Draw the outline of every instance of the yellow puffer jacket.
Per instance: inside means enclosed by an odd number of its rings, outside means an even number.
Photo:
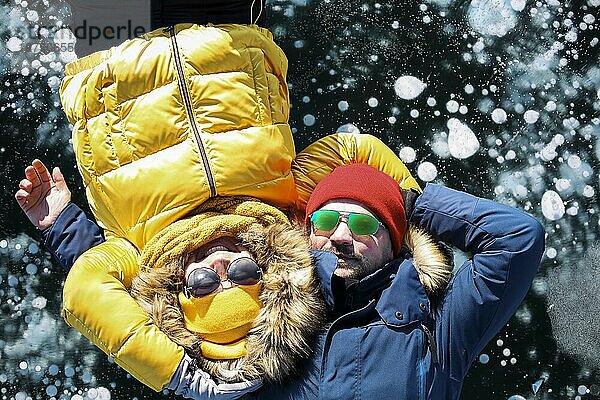
[[[66,279],[63,292],[63,316],[67,323],[77,329],[137,379],[158,392],[168,384],[184,354],[183,348],[170,341],[166,334],[160,331],[127,291],[133,277],[139,273],[138,261],[139,253],[136,248],[123,238],[113,238],[86,252],[75,262]],[[413,179],[405,166],[387,146],[373,136],[342,133],[329,136],[319,140],[297,155],[293,170],[298,186],[299,206],[303,208],[309,195],[321,178],[336,166],[358,162],[367,163],[382,170],[392,176],[405,188],[418,188],[417,182]],[[157,191],[154,196],[161,196],[161,192]]]
[[[73,127],[73,143],[78,166],[85,185],[88,201],[97,221],[106,231],[107,236],[125,237],[139,249],[162,228],[186,215],[209,197],[219,195],[250,195],[282,208],[292,206],[295,198],[293,179],[290,169],[295,153],[291,132],[288,124],[289,102],[286,80],[287,60],[283,52],[273,41],[270,31],[256,26],[232,25],[204,26],[181,24],[171,28],[157,30],[106,51],[96,53],[67,65],[60,92],[64,110]]]

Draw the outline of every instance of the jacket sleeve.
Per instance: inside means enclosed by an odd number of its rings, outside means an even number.
[[[343,132],[330,135],[320,139],[310,145],[298,154],[292,164],[292,170],[298,195],[297,204],[298,210],[304,211],[309,197],[315,187],[322,178],[338,166],[357,163],[362,163],[370,165],[393,177],[405,189],[415,188],[420,190],[419,186],[404,164],[391,149],[375,136],[364,134],[347,133]]]
[[[173,342],[154,324],[149,316],[130,295],[128,291],[133,277],[139,273],[138,260],[139,254],[132,244],[121,238],[110,238],[109,240],[91,249],[78,258],[67,276],[63,290],[63,317],[68,324],[79,331],[138,380],[156,391],[163,389],[170,381],[184,355],[184,349]]]
[[[105,241],[102,230],[95,222],[87,218],[84,212],[75,204],[71,203],[61,212],[55,222],[48,228],[42,231],[42,243],[51,253],[63,268],[68,272],[77,258],[87,250]]]
[[[510,318],[524,298],[539,266],[544,249],[544,230],[539,222],[527,214],[507,206],[459,192],[437,185],[428,184],[416,203],[411,221],[444,241],[472,254],[472,258],[457,269],[436,315],[436,331],[441,367],[449,373],[451,378],[462,381],[472,361]]]

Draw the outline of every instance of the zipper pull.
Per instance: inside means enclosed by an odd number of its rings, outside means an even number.
[[[432,361],[434,364],[438,364],[437,349],[435,338],[435,337],[430,331],[427,327],[426,325],[422,324],[421,325],[428,339],[428,345],[431,355]]]

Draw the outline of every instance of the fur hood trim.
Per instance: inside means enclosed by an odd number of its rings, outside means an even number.
[[[309,357],[313,340],[326,324],[325,305],[320,289],[319,281],[314,270],[307,234],[302,230],[285,224],[276,223],[267,227],[255,225],[238,235],[242,243],[256,259],[265,272],[260,298],[263,305],[247,337],[247,356],[234,360],[212,360],[202,357],[198,337],[185,328],[183,316],[177,297],[183,282],[183,261],[169,263],[165,267],[144,269],[132,284],[131,294],[150,315],[159,328],[175,342],[183,346],[199,367],[219,381],[232,382],[262,378],[272,381],[282,381],[297,371],[297,366],[300,361]]]
[[[453,265],[452,255],[450,249],[443,244],[438,242],[428,233],[424,230],[409,223],[408,229],[405,235],[403,246],[412,256],[414,265],[419,277],[419,279],[427,294],[432,299],[438,299],[442,297],[447,287],[452,275]]]

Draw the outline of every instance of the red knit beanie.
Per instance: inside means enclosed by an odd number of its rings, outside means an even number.
[[[320,181],[313,191],[307,203],[305,221],[308,225],[310,215],[328,201],[334,199],[351,199],[359,202],[372,211],[385,226],[389,230],[395,256],[399,254],[400,249],[407,226],[404,204],[399,184],[391,177],[375,168],[365,164],[352,164],[337,167]]]

